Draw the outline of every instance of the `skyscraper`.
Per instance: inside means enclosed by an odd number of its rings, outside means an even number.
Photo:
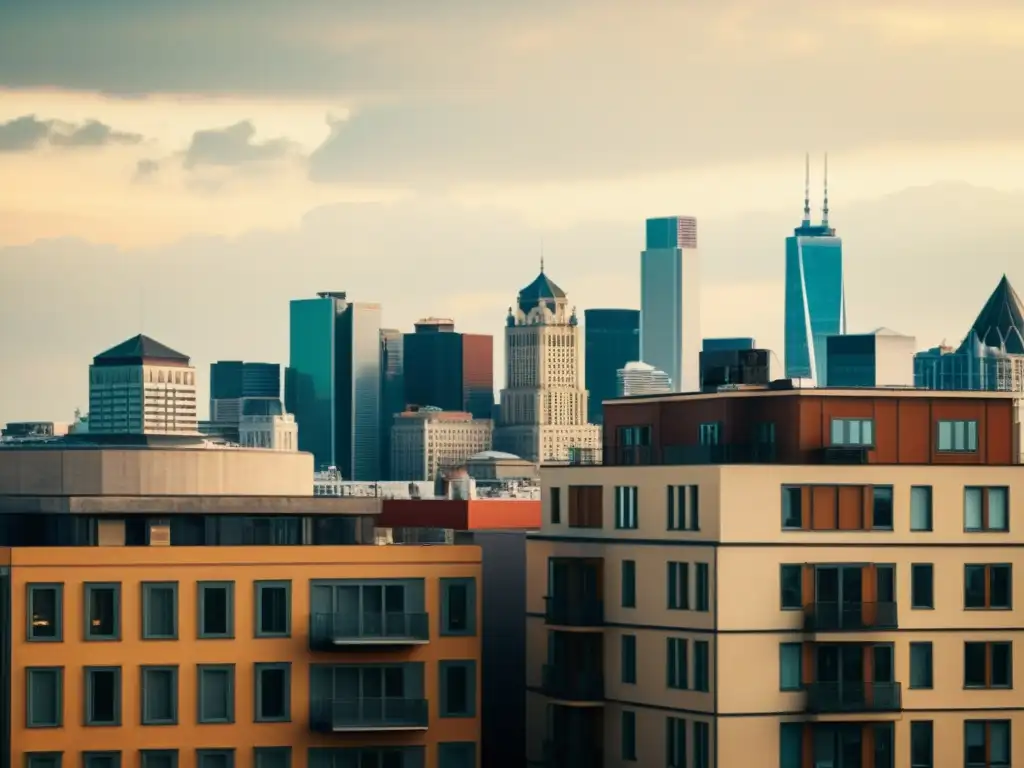
[[[286,410],[294,414],[299,428],[299,450],[313,453],[316,467],[336,466],[346,480],[377,480],[380,472],[380,419],[381,373],[380,332],[381,308],[379,303],[349,302],[344,292],[322,292],[312,299],[293,300],[290,305],[290,361],[286,379]]]
[[[413,333],[404,335],[405,404],[436,407],[446,411],[463,411],[471,413],[477,419],[491,419],[494,400],[493,373],[493,337],[488,335],[457,333],[452,319],[425,318],[415,324]]]
[[[585,309],[584,315],[585,357],[585,386],[589,393],[588,406],[588,421],[593,424],[602,424],[602,401],[616,396],[617,372],[629,362],[638,360],[640,356],[640,311],[631,309]]]
[[[380,452],[381,468],[380,479],[390,479],[391,432],[394,416],[405,411],[404,386],[404,376],[403,333],[396,329],[380,329],[381,369]]]
[[[641,255],[641,313],[640,328],[641,360],[668,374],[677,392],[695,391],[699,389],[699,356],[702,340],[700,330],[700,278],[697,245],[697,222],[694,217],[649,218],[646,223],[646,248]]]
[[[666,394],[672,391],[671,382],[667,374],[645,363],[637,361],[627,362],[617,373],[617,397],[627,397],[654,394]]]
[[[280,376],[280,365],[276,363],[244,362],[239,361],[218,361],[210,365],[210,420],[219,423],[238,424],[243,410],[243,398],[266,398],[279,400],[281,395]]]
[[[811,225],[809,186],[809,158],[805,164],[805,195],[802,223],[786,241],[785,300],[785,369],[787,378],[809,379],[817,386],[827,385],[826,365],[827,337],[846,333],[846,313],[843,270],[842,243],[829,223],[829,217],[826,154],[824,174],[824,194],[821,225]]]

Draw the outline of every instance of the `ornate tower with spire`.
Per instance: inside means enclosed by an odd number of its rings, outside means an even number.
[[[600,448],[600,427],[587,423],[588,392],[581,386],[580,365],[582,346],[575,308],[570,308],[565,292],[546,275],[542,255],[539,273],[535,280],[519,292],[515,306],[509,307],[505,329],[506,383],[500,395],[500,418],[494,434],[494,447],[536,462],[571,460],[572,456],[592,454]]]
[[[809,155],[805,157],[805,189],[803,218],[801,224],[786,241],[785,302],[785,369],[788,378],[809,380],[816,386],[826,386],[826,341],[829,335],[846,334],[846,311],[843,266],[842,242],[829,222],[828,181],[828,155],[824,156],[822,216],[821,224],[812,224],[810,202],[810,170]]]

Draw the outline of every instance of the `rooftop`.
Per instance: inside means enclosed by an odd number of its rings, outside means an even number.
[[[519,292],[518,297],[519,308],[527,313],[542,302],[566,299],[566,293],[545,274],[542,267],[541,271],[535,280]]]
[[[997,286],[983,307],[961,345],[961,351],[976,338],[982,344],[1013,354],[1024,354],[1024,307],[1020,298],[1004,274]]]
[[[123,365],[135,365],[150,362],[183,365],[189,365],[189,357],[143,334],[139,334],[101,353],[94,358],[93,364],[114,366]]]
[[[839,398],[850,397],[877,398],[881,397],[935,399],[1015,399],[1020,397],[1019,393],[990,391],[948,391],[902,388],[869,388],[783,388],[775,384],[768,387],[751,386],[740,390],[727,390],[712,392],[675,393],[642,395],[614,398],[602,401],[606,404],[627,404],[640,401],[649,402],[674,402],[708,400],[728,398],[800,397],[816,398],[820,397]]]

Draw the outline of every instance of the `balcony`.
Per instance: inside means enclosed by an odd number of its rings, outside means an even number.
[[[543,744],[543,760],[541,764],[546,768],[600,768],[604,765],[602,748],[594,744],[586,744],[566,743],[562,741],[546,740]],[[600,741],[600,737],[595,736],[595,742]]]
[[[545,664],[542,670],[542,691],[545,696],[562,701],[583,704],[598,704],[604,702],[603,674],[599,668],[589,672],[576,669],[569,671],[565,665],[557,665]]]
[[[750,442],[712,445],[665,445],[659,449],[653,446],[619,446],[609,449],[615,461],[607,461],[603,463],[621,466],[671,465],[748,464],[776,463],[778,457],[775,443]]]
[[[327,613],[313,614],[310,637],[310,646],[315,650],[326,650],[356,646],[404,645],[424,644],[429,642],[429,615],[425,613],[399,612],[378,613]]]
[[[863,446],[845,446],[841,447],[828,447],[821,449],[821,464],[842,465],[851,465],[868,464],[869,460],[868,453],[871,448]]]
[[[897,606],[896,602],[816,602],[805,607],[804,620],[804,629],[808,632],[856,632],[898,629]]]
[[[365,697],[356,699],[326,701],[314,708],[311,720],[311,730],[324,733],[426,730],[428,726],[428,703],[426,699]]]
[[[545,624],[552,626],[575,627],[584,628],[599,628],[604,626],[603,602],[594,596],[578,595],[573,598],[565,597],[545,597]]]
[[[807,694],[806,707],[808,712],[815,714],[853,714],[895,712],[902,710],[901,693],[901,684],[894,682],[814,682],[806,685]]]

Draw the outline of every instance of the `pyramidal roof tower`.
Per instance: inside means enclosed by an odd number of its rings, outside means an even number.
[[[1024,355],[1024,304],[1004,274],[972,325],[960,347],[961,351],[976,340],[982,344],[1010,354]]]

